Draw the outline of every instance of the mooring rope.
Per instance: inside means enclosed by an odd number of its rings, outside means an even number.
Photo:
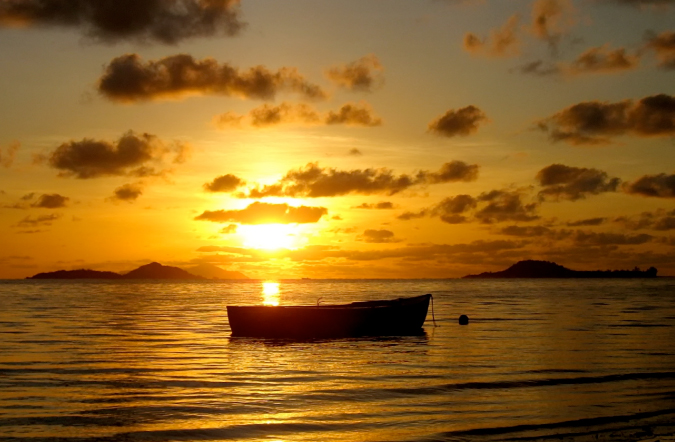
[[[438,325],[436,324],[434,312],[434,298],[432,294],[430,294],[431,298],[432,310],[432,318],[434,326],[434,327],[438,327]]]

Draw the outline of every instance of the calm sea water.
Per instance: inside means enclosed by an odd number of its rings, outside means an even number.
[[[234,282],[190,282],[0,281],[0,436],[1,440],[118,441],[217,440],[310,441],[415,441],[532,440],[589,434],[589,429],[603,428],[618,432],[656,423],[675,424],[675,279],[649,280],[421,280]],[[229,304],[293,304],[338,303],[369,299],[385,299],[433,293],[435,326],[430,309],[423,336],[294,342],[231,338],[225,307]],[[470,316],[468,327],[456,324],[460,313]]]

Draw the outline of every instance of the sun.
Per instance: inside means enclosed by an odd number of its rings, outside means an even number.
[[[239,226],[237,232],[241,238],[244,246],[250,248],[270,250],[285,249],[296,249],[299,245],[297,226],[289,224],[261,224],[259,225],[247,225]]]

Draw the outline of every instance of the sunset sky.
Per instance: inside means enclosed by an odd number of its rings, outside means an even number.
[[[256,278],[393,278],[458,277],[471,273],[500,270],[522,259],[544,259],[578,270],[658,267],[660,275],[675,275],[675,2],[669,0],[151,0],[0,0],[0,278],[22,278],[39,272],[83,268],[124,272],[153,261],[185,268],[206,262]]]

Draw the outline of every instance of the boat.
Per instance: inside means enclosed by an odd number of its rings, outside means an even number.
[[[353,302],[349,304],[304,306],[227,306],[228,318],[233,337],[248,337],[282,339],[301,339],[376,336],[399,336],[423,334],[423,328],[432,294],[388,300]]]

